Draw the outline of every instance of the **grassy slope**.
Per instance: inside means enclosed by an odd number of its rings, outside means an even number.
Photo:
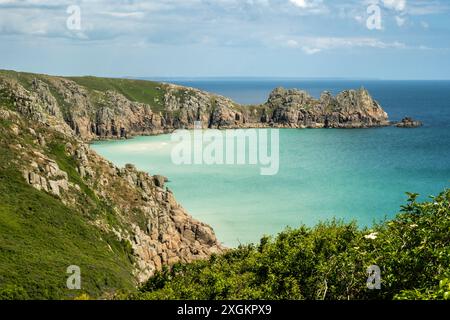
[[[152,110],[158,112],[163,110],[164,85],[154,82],[142,80],[121,79],[111,78],[102,78],[87,76],[85,77],[73,77],[67,78],[74,81],[78,84],[87,88],[92,91],[93,90],[104,92],[110,90],[116,91],[122,94],[130,100],[147,104],[152,105]]]
[[[27,293],[24,297],[36,299],[50,299],[71,298],[81,292],[66,290],[66,268],[71,265],[79,265],[82,273],[82,290],[94,296],[100,296],[106,291],[119,288],[128,289],[132,288],[131,265],[127,259],[123,250],[117,242],[110,238],[109,243],[115,249],[112,253],[104,241],[100,240],[102,236],[96,228],[87,224],[85,220],[77,212],[66,207],[58,200],[47,194],[38,191],[22,183],[23,178],[16,172],[1,169],[0,175],[0,261],[0,291],[11,285],[24,289]]]
[[[57,77],[69,79],[84,87],[91,93],[98,92],[102,93],[111,90],[116,91],[122,94],[130,100],[142,103],[149,104],[155,112],[163,111],[163,102],[165,85],[161,83],[143,80],[124,79],[116,78],[104,78],[89,76],[85,76],[83,77]],[[46,75],[12,71],[8,70],[0,70],[0,77],[12,78],[17,80],[27,89],[31,88],[32,80],[36,78],[41,80],[50,85],[50,89],[60,105],[63,105],[62,97],[60,97],[51,85],[48,80],[51,76]]]
[[[65,299],[77,296],[85,292],[96,298],[117,290],[133,290],[134,284],[129,245],[120,242],[113,236],[100,231],[88,222],[101,215],[115,216],[108,207],[97,199],[92,190],[83,184],[75,169],[74,161],[62,151],[62,141],[55,137],[49,147],[43,151],[57,161],[61,168],[69,173],[69,180],[80,185],[85,193],[79,201],[85,208],[84,212],[67,207],[58,198],[33,188],[26,183],[15,162],[20,158],[9,144],[20,143],[26,148],[34,142],[23,127],[19,139],[6,130],[12,123],[3,119],[0,124],[1,129],[0,136],[0,298]],[[82,291],[71,291],[66,288],[67,277],[66,270],[69,265],[80,265],[82,278]]]

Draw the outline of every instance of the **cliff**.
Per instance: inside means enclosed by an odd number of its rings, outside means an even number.
[[[92,151],[86,143],[91,137],[121,135],[112,129],[125,127],[133,133],[155,133],[155,130],[141,131],[149,122],[148,117],[157,117],[147,105],[129,100],[114,92],[105,92],[100,99],[107,99],[114,110],[92,104],[88,90],[67,79],[44,77],[47,81],[33,77],[30,82],[20,83],[16,73],[0,76],[0,289],[24,292],[27,297],[54,299],[72,297],[78,292],[66,289],[66,268],[72,265],[80,266],[84,291],[95,297],[101,297],[123,289],[131,290],[165,266],[202,259],[223,250],[211,227],[192,218],[175,199],[171,191],[164,186],[165,178],[138,171],[133,165],[118,168]],[[109,117],[112,110],[124,116],[122,120],[116,116],[117,126],[111,121],[106,125],[103,121]],[[95,124],[95,131],[85,130]]]
[[[318,101],[302,90],[277,88],[271,93],[267,102],[261,105],[249,106],[240,105],[227,98],[191,88],[168,84],[145,81],[86,77],[68,78],[0,71],[0,85],[4,94],[13,101],[21,113],[33,117],[37,120],[47,114],[51,115],[65,123],[80,137],[86,141],[99,138],[123,138],[135,135],[148,135],[169,132],[179,128],[193,128],[195,121],[202,121],[204,128],[288,127],[295,128],[363,128],[389,125],[388,115],[365,89],[345,91],[334,97],[328,92],[324,92]]]
[[[265,120],[278,125],[282,125],[297,128],[363,128],[389,125],[388,116],[378,103],[372,99],[372,98],[366,89],[344,91],[335,97],[328,92],[323,92],[319,100],[317,100],[310,96],[307,92],[298,90],[288,90],[281,88],[277,88],[271,93],[268,102],[264,105],[270,110],[272,110],[272,117]]]

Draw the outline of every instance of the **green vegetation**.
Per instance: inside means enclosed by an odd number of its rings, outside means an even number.
[[[25,149],[35,146],[33,140],[25,128],[28,124],[16,122],[20,127],[20,136],[13,135],[9,129],[10,120],[1,120],[0,125],[2,130],[0,134],[0,299],[71,299],[83,293],[87,293],[94,298],[111,296],[117,290],[135,290],[135,280],[132,274],[133,264],[130,243],[121,242],[112,234],[103,231],[92,225],[93,220],[101,215],[113,215],[112,209],[97,199],[93,191],[84,184],[76,171],[75,161],[64,152],[62,138],[55,135],[47,148],[43,148],[69,175],[69,181],[76,183],[83,189],[84,198],[76,200],[83,210],[67,206],[59,198],[37,190],[27,184],[19,169],[21,158],[18,149],[12,147],[14,143],[20,143]],[[65,283],[69,275],[66,271],[71,264],[81,267],[82,291],[68,290]]]
[[[127,254],[120,243],[111,236],[107,239],[97,228],[88,224],[78,212],[65,206],[60,200],[25,184],[23,177],[8,164],[12,160],[7,158],[10,153],[1,148],[0,191],[0,299],[12,296],[16,298],[49,299],[69,298],[78,292],[66,289],[66,268],[71,265],[79,265],[82,271],[83,290],[96,296],[100,296],[110,290],[121,288],[133,289],[132,266]]]
[[[406,299],[449,299],[450,245],[450,192],[449,190],[428,202],[418,203],[416,194],[410,194],[408,203],[402,207],[402,212],[393,220],[378,224],[371,230],[359,230],[355,223],[347,224],[336,221],[320,224],[313,228],[303,226],[296,230],[287,230],[273,239],[266,237],[262,239],[259,245],[242,246],[221,256],[213,256],[207,261],[201,261],[190,264],[180,264],[158,273],[140,288],[140,293],[128,296],[129,299]],[[372,265],[377,265],[381,268],[382,290],[367,290],[367,268]]]
[[[103,93],[110,90],[115,91],[122,94],[131,101],[143,103],[150,105],[155,112],[159,112],[164,110],[164,101],[165,85],[161,83],[143,80],[124,79],[114,78],[102,78],[89,76],[83,77],[65,77],[86,88],[92,94],[92,98],[96,97],[96,92]],[[30,90],[32,86],[33,79],[38,79],[48,84],[52,94],[57,100],[62,110],[63,114],[66,114],[68,106],[59,92],[54,88],[47,75],[19,72],[7,70],[0,70],[0,77],[10,78],[18,81],[25,89]]]
[[[6,109],[13,110],[14,108],[14,104],[13,102],[8,96],[4,90],[0,89],[0,106],[2,106],[6,108]]]
[[[419,289],[405,291],[395,297],[395,299],[400,300],[450,300],[450,278],[445,278],[439,282],[439,286],[431,289],[427,289],[417,290]]]
[[[164,100],[164,85],[159,83],[142,80],[121,79],[111,78],[100,78],[87,76],[85,77],[72,77],[68,78],[85,87],[89,90],[94,90],[102,92],[105,92],[109,90],[113,90],[122,94],[130,100],[151,105],[153,110],[157,112],[164,110],[163,102]]]
[[[186,89],[182,88],[184,89],[179,89],[174,91],[174,94],[177,99],[178,100],[182,103],[183,103],[188,100],[188,98],[194,95],[194,93],[192,90]]]
[[[30,73],[18,72],[10,70],[0,70],[0,76],[3,77],[7,78],[16,79],[24,88],[28,90],[30,89],[32,84],[32,80],[37,77],[40,78],[45,77],[44,75],[32,74]]]

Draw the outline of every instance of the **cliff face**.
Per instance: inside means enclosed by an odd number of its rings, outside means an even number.
[[[389,125],[388,116],[380,106],[365,89],[345,91],[335,96],[325,91],[317,101],[306,92],[294,89],[288,90],[279,87],[273,91],[265,104],[253,106],[242,106],[224,97],[204,92],[200,90],[168,84],[145,82],[135,84],[130,80],[110,79],[105,83],[103,78],[63,78],[28,74],[26,80],[12,77],[2,77],[3,82],[4,92],[10,96],[22,113],[38,117],[44,114],[51,114],[65,123],[79,136],[85,140],[100,138],[123,138],[135,135],[149,135],[169,132],[179,128],[193,128],[196,121],[201,121],[205,128],[287,127],[296,128],[360,128]],[[147,96],[139,95],[138,90],[151,92]],[[137,90],[132,91],[134,86],[139,86]]]
[[[278,88],[272,92],[266,105],[269,110],[273,110],[272,118],[265,120],[275,124],[298,128],[360,128],[389,125],[388,116],[378,103],[372,99],[372,98],[366,89],[344,91],[335,97],[328,92],[323,92],[319,100],[314,99],[307,92],[296,90],[286,90],[282,88]]]
[[[202,121],[204,127],[215,128],[285,127],[296,128],[364,128],[390,125],[387,114],[365,89],[344,91],[335,97],[328,92],[324,92],[318,101],[304,91],[294,89],[288,90],[279,87],[271,93],[266,103],[258,106],[241,106],[226,98],[206,93],[199,90],[170,86],[165,96],[166,111],[176,112],[176,114],[166,112],[164,124],[166,129],[173,129],[185,127],[192,128],[194,121]]]

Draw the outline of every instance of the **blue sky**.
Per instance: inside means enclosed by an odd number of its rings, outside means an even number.
[[[247,77],[324,77],[402,79],[450,79],[450,1],[446,0],[150,0],[143,1],[125,0],[56,1],[42,0],[0,0],[0,68],[65,75],[130,76],[137,77],[224,77],[228,76]],[[78,22],[77,16],[67,12],[67,8],[74,5],[80,10],[80,25],[67,24],[68,20]],[[368,20],[373,22],[374,17],[381,17],[376,29],[368,28]]]

